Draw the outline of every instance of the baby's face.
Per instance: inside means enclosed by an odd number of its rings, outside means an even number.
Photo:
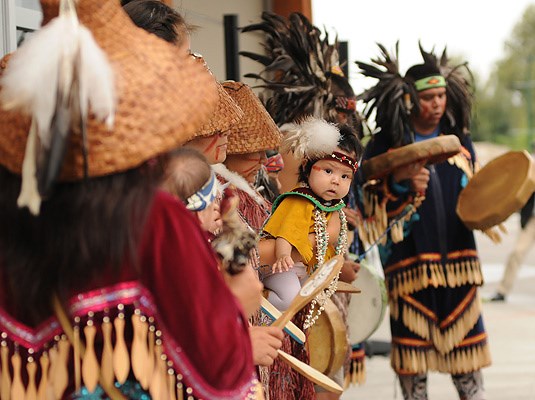
[[[309,186],[314,193],[326,201],[337,200],[341,199],[348,194],[353,176],[353,169],[346,165],[334,160],[324,159],[316,162],[312,167],[308,181]]]
[[[218,201],[214,201],[208,206],[204,210],[198,211],[196,213],[200,222],[201,226],[204,230],[213,234],[217,234],[222,227],[222,223],[220,211],[220,207]]]

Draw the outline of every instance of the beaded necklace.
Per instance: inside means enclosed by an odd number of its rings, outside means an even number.
[[[326,212],[315,206],[314,213],[314,228],[316,240],[316,263],[311,271],[313,272],[325,262],[325,257],[329,241],[329,235],[327,231],[327,223]],[[303,327],[307,329],[315,323],[321,314],[328,299],[336,292],[338,280],[337,275],[330,284],[328,288],[318,294],[310,303],[310,308],[305,320]],[[347,247],[347,221],[346,216],[342,209],[338,210],[341,226],[335,249],[335,255],[345,254]],[[316,305],[319,308],[316,310]]]

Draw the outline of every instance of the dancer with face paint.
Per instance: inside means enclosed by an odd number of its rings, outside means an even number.
[[[364,218],[373,218],[379,213],[387,213],[389,223],[399,224],[401,228],[394,236],[390,230],[388,237],[379,247],[389,297],[392,340],[391,364],[399,378],[404,400],[427,399],[427,371],[437,371],[450,374],[461,400],[485,400],[481,369],[491,364],[490,355],[477,288],[484,282],[473,233],[462,222],[455,211],[459,194],[477,168],[476,156],[469,132],[472,93],[466,64],[450,66],[445,51],[440,58],[419,48],[425,63],[411,66],[403,78],[397,71],[397,55],[389,55],[382,46],[383,55],[376,66],[357,61],[363,75],[375,77],[379,82],[360,96],[367,104],[367,112],[375,111],[380,132],[374,135],[366,149],[364,159],[371,159],[392,149],[414,142],[423,142],[441,135],[456,135],[463,147],[460,153],[441,163],[425,166],[419,161],[397,169],[387,176],[367,185],[364,198],[373,199],[374,204],[386,204],[386,210],[376,206],[373,213],[364,214]]]

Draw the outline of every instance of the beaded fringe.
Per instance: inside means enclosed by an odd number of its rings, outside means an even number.
[[[63,398],[70,382],[74,383],[76,392],[80,392],[83,386],[90,394],[97,390],[100,381],[114,387],[115,381],[120,386],[126,383],[131,372],[143,389],[154,399],[183,400],[193,400],[195,395],[192,388],[186,386],[180,373],[175,372],[173,362],[165,355],[160,331],[156,329],[153,317],[144,316],[137,308],[131,318],[133,332],[132,349],[128,349],[125,339],[125,327],[128,318],[123,311],[123,305],[118,305],[119,313],[113,321],[106,314],[100,322],[101,332],[97,330],[96,318],[93,312],[89,312],[87,320],[82,328],[79,317],[75,319],[73,344],[64,335],[56,336],[44,352],[36,353],[31,349],[26,349],[17,343],[9,341],[7,334],[2,332],[0,338],[0,400],[18,400],[25,399],[38,400]],[[253,381],[248,398],[264,399],[262,390],[258,385],[258,381]],[[97,332],[102,342],[102,353],[98,357],[94,345]],[[85,338],[85,352],[81,352],[82,346],[81,331]],[[115,337],[115,345],[111,340]]]
[[[396,198],[389,192],[385,181],[380,185],[384,195],[379,201],[379,195],[368,188],[364,190],[363,199],[363,216],[358,213],[357,224],[357,229],[359,236],[365,248],[369,248],[378,242],[385,246],[389,234],[393,243],[400,243],[404,238],[404,224],[409,221],[418,208],[425,199],[423,196],[410,197],[394,211],[388,212],[387,207],[387,202]]]
[[[474,346],[457,348],[446,354],[439,354],[432,348],[417,349],[403,346],[393,343],[392,347],[391,364],[394,370],[399,374],[422,374],[428,371],[435,371],[453,374],[461,374],[476,371],[491,364],[491,358],[488,344],[485,342]]]
[[[481,314],[480,298],[476,295],[456,319],[454,323],[444,329],[440,328],[419,310],[409,304],[403,304],[402,319],[403,323],[410,331],[427,340],[431,340],[434,346],[440,354],[444,354],[449,352],[462,341],[477,322]]]
[[[465,259],[465,260],[453,262],[448,262],[444,268],[441,264],[433,262],[423,262],[413,267],[407,267],[399,272],[388,273],[388,268],[385,272],[387,276],[386,281],[388,288],[390,298],[396,299],[400,296],[409,295],[427,288],[428,287],[456,287],[469,284],[478,286],[484,283],[479,260],[475,259]]]
[[[345,378],[344,387],[345,389],[352,385],[360,385],[364,384],[366,380],[365,359],[365,352],[364,347],[361,343],[353,346],[348,370],[346,371]]]

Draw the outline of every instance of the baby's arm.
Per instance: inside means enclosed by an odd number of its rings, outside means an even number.
[[[287,271],[294,266],[294,261],[291,256],[292,251],[293,247],[288,241],[281,237],[276,237],[275,248],[276,261],[273,265],[273,273],[278,272]]]

